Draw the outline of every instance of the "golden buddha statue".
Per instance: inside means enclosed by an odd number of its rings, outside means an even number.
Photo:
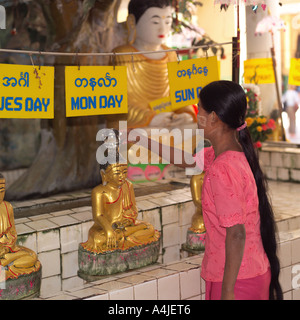
[[[202,210],[202,188],[204,176],[204,172],[200,173],[202,174],[192,176],[190,183],[193,202],[196,208],[196,210],[193,216],[192,217],[192,221],[191,225],[190,230],[194,232],[202,233],[206,231],[204,224]]]
[[[155,53],[127,55],[115,55],[113,63],[117,65],[127,66],[128,108],[128,114],[115,116],[108,118],[108,127],[118,128],[118,121],[123,120],[127,120],[127,126],[131,128],[144,127],[148,126],[153,127],[174,127],[196,123],[196,117],[195,112],[192,106],[184,107],[173,112],[165,112],[157,114],[151,109],[150,104],[152,101],[169,96],[169,85],[167,63],[177,61],[177,56],[175,52],[159,52]],[[127,44],[118,47],[113,50],[116,53],[122,53],[146,51],[156,51],[168,49],[163,43],[170,32],[172,23],[172,8],[169,0],[131,0],[128,7],[129,13],[127,20],[128,32],[129,35]]]
[[[5,270],[5,278],[2,274],[0,279],[12,279],[17,278],[21,275],[29,274],[39,270],[41,266],[40,262],[37,259],[36,253],[29,249],[16,244],[17,240],[17,234],[14,222],[14,216],[13,209],[12,205],[8,202],[4,201],[5,189],[5,179],[1,173],[0,176],[0,264],[2,267],[0,270],[1,271]]]
[[[183,249],[193,254],[197,254],[205,249],[205,241],[206,231],[203,218],[202,209],[202,188],[204,176],[204,172],[200,173],[202,174],[193,175],[190,181],[191,192],[192,196],[193,202],[196,208],[194,215],[192,216],[191,227],[187,231],[186,243],[182,245]]]
[[[127,164],[117,163],[107,165],[100,171],[102,179],[102,184],[95,187],[92,191],[92,209],[94,224],[89,231],[87,242],[81,244],[84,249],[97,253],[101,253],[118,249],[125,250],[129,248],[151,243],[157,241],[161,235],[157,232],[151,224],[137,220],[138,210],[136,206],[135,196],[132,183],[127,180]]]

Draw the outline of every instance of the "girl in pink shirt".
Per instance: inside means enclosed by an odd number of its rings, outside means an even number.
[[[206,280],[206,299],[231,299],[250,300],[283,299],[282,292],[278,279],[280,267],[276,252],[277,248],[274,215],[267,194],[267,186],[249,131],[245,122],[247,103],[245,93],[241,86],[231,81],[217,81],[209,84],[200,91],[197,120],[199,128],[204,130],[204,138],[210,141],[212,147],[205,148],[195,156],[196,164],[205,171],[205,175],[202,190],[202,206],[204,222],[206,229],[205,251],[200,275]],[[194,166],[183,151],[171,147],[169,162],[184,168]],[[163,145],[154,141],[147,137],[140,137],[140,143],[150,150],[158,150],[158,154],[162,156]],[[182,160],[182,165],[175,161],[179,156]]]
[[[211,142],[212,147],[203,149],[204,155],[204,166],[205,176],[202,191],[202,200],[203,216],[206,229],[206,243],[201,275],[206,280],[206,299],[282,299],[282,292],[278,279],[280,267],[276,252],[276,246],[275,225],[273,213],[266,191],[266,184],[245,120],[247,105],[245,93],[241,86],[229,81],[218,81],[209,84],[200,91],[198,110],[198,127],[204,130],[204,137]],[[197,165],[204,167],[201,161],[202,157],[198,154],[196,158]]]

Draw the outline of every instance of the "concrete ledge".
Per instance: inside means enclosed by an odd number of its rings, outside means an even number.
[[[263,146],[262,151],[259,152],[260,162],[264,172],[269,180],[273,180],[300,183],[300,148],[294,147],[278,147],[267,144]]]

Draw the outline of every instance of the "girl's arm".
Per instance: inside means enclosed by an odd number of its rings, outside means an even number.
[[[221,300],[234,300],[234,288],[242,260],[244,251],[246,235],[245,230],[245,226],[242,224],[238,224],[231,227],[226,228],[225,255],[226,253],[225,262],[225,266],[223,279]]]

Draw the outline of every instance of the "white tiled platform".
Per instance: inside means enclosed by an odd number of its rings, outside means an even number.
[[[78,263],[78,244],[87,240],[89,227],[93,224],[92,217],[91,206],[81,207],[38,215],[29,216],[20,218],[15,213],[15,222],[18,235],[18,243],[32,249],[38,253],[38,257],[43,266],[42,275],[41,297],[46,298],[84,285],[90,287],[92,284],[86,284],[81,278],[77,277]],[[159,258],[159,264],[167,264],[187,257],[187,253],[181,251],[181,246],[186,240],[186,234],[187,230],[190,226],[191,218],[194,213],[194,207],[191,196],[188,179],[185,179],[186,185],[182,184],[182,188],[177,190],[155,193],[145,196],[136,197],[137,205],[139,209],[139,214],[138,219],[150,222],[155,228],[161,232],[161,252]],[[169,182],[164,180],[159,182],[149,183],[149,186],[153,185],[160,186]],[[25,203],[12,202],[16,209],[27,204]],[[29,205],[36,206],[40,200],[32,200]],[[64,195],[60,195],[60,200],[64,200]],[[135,185],[135,189],[140,187],[143,185]],[[72,193],[72,197],[76,197],[76,193]],[[68,193],[65,197],[71,197]],[[156,264],[156,268],[160,269]],[[115,275],[111,280],[115,279]]]
[[[89,228],[93,224],[90,206],[81,207],[22,218],[15,217],[19,243],[36,251],[43,266],[42,277],[41,295],[38,299],[101,299],[116,300],[127,299],[138,300],[149,299],[154,300],[159,299],[204,299],[205,287],[200,275],[202,255],[190,256],[180,248],[186,240],[186,233],[190,225],[194,209],[188,179],[182,179],[183,184],[181,189],[137,197],[137,205],[140,211],[138,218],[152,223],[162,234],[160,259],[158,263],[152,266],[107,277],[97,281],[88,283],[77,276],[78,243],[86,241]],[[295,271],[300,263],[300,203],[297,199],[300,192],[300,184],[275,181],[269,181],[270,194],[275,212],[279,238],[279,254],[281,262],[281,281],[286,299],[300,299],[300,294]],[[164,184],[170,181],[160,181],[153,184]],[[63,199],[65,195],[61,195],[59,199]],[[71,195],[76,198],[76,192]],[[21,204],[15,203],[16,207]]]
[[[203,254],[195,256],[189,256],[181,247],[186,241],[186,233],[191,223],[191,218],[194,213],[194,207],[191,196],[189,181],[184,175],[176,174],[180,179],[181,186],[178,190],[164,191],[163,185],[171,181],[167,180],[145,184],[149,187],[155,186],[159,188],[158,192],[136,197],[139,214],[138,219],[150,222],[161,232],[161,250],[158,263],[152,266],[107,277],[97,281],[88,283],[77,276],[78,262],[78,244],[87,240],[88,231],[92,224],[91,205],[74,207],[64,210],[57,205],[66,200],[87,199],[90,195],[90,191],[84,191],[54,196],[43,199],[12,203],[15,209],[15,220],[19,243],[36,251],[43,266],[41,292],[39,299],[45,300],[62,299],[121,300],[139,300],[204,299],[205,289],[204,281],[200,277],[201,262]],[[295,179],[300,169],[300,152],[296,149],[287,149],[267,147],[259,154],[262,166],[269,179],[269,192],[272,204],[274,209],[278,232],[279,254],[281,265],[281,273],[280,277],[285,299],[300,300],[300,203],[299,199],[300,191],[300,180]],[[55,204],[56,209],[43,214],[30,215],[30,210],[46,204]],[[18,217],[19,209],[26,208],[29,214]],[[145,185],[135,185],[135,190]]]

